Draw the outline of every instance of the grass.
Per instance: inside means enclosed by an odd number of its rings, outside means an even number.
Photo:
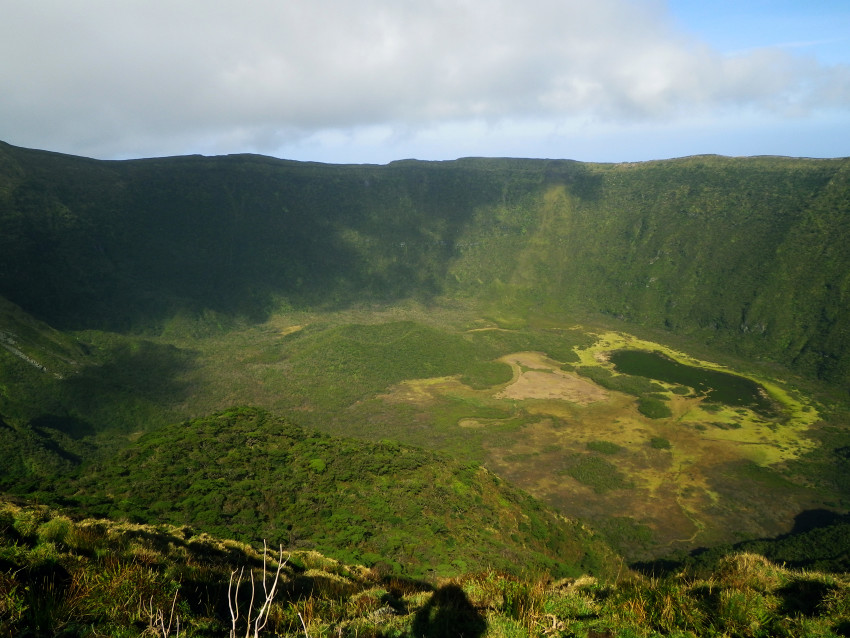
[[[850,622],[850,581],[846,575],[785,569],[755,554],[732,554],[698,572],[685,572],[665,577],[647,577],[625,569],[605,580],[584,576],[557,580],[543,574],[511,575],[491,570],[464,573],[452,578],[412,579],[334,560],[315,552],[283,548],[281,565],[276,550],[265,555],[260,546],[221,539],[187,527],[134,525],[107,520],[73,520],[45,507],[22,507],[3,502],[0,515],[0,636],[9,637],[35,632],[46,635],[174,636],[178,617],[181,637],[191,638],[227,634],[233,618],[228,608],[228,584],[234,571],[249,570],[270,587],[280,563],[279,579],[262,636],[423,636],[464,635],[481,637],[607,636],[780,637],[844,636]],[[250,605],[243,580],[236,603],[240,613],[236,628],[242,633]],[[60,538],[40,530],[61,530]]]

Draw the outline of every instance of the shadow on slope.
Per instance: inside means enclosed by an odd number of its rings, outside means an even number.
[[[781,564],[791,569],[824,571],[838,573],[850,571],[850,514],[843,514],[823,509],[806,510],[797,515],[791,532],[774,537],[744,541],[731,545],[697,549],[681,559],[666,559],[631,564],[632,569],[650,575],[671,574],[686,568],[691,570],[706,571],[713,569],[725,556],[736,553],[747,553],[758,554],[777,564]]]
[[[188,157],[118,162],[105,162],[4,146],[0,146],[5,162],[6,191],[0,201],[0,292],[33,314],[63,329],[105,328],[119,330],[156,328],[179,310],[199,313],[206,309],[259,321],[280,306],[338,307],[354,300],[390,300],[412,296],[426,299],[440,292],[458,237],[477,209],[521,196],[537,180],[510,174],[510,160],[448,163],[403,162],[384,166],[338,166],[291,162],[256,156]]]

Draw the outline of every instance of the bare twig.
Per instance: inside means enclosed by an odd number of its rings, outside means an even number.
[[[310,638],[303,618],[300,612],[297,613],[300,621],[301,621],[304,632],[306,638]]]
[[[264,540],[263,567],[263,574],[262,578],[264,601],[256,612],[256,616],[253,620],[253,638],[258,638],[259,634],[266,626],[270,610],[277,588],[281,571],[288,561],[289,557],[284,561],[282,545],[280,545],[277,569],[270,588],[267,583],[267,546]],[[238,591],[244,571],[244,567],[239,570],[235,590],[232,594],[233,579],[237,572],[232,571],[228,591],[228,601],[232,622],[230,638],[237,638],[237,622],[239,617],[238,602]],[[254,602],[256,594],[256,588],[253,570],[249,570],[251,581],[251,597],[247,612],[245,638],[250,638],[252,626],[252,617],[254,613]]]
[[[175,613],[178,592],[175,591],[167,627],[165,623],[164,613],[161,609],[153,610],[153,597],[149,603],[148,610],[150,621],[150,630],[158,636],[165,638],[169,638],[171,634],[172,625],[176,624],[176,631],[175,638],[179,638],[180,634],[180,622],[179,615]]]
[[[228,601],[232,622],[232,627],[230,635],[230,638],[236,638],[236,627],[239,616],[238,604],[237,603],[239,589],[244,569],[244,567],[239,570],[235,593],[231,597],[231,593],[233,584],[233,578],[238,572],[234,570],[231,574],[228,589]]]

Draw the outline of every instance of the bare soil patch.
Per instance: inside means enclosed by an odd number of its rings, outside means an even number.
[[[556,363],[549,362],[541,353],[528,352],[506,355],[501,360],[511,365],[514,370],[514,379],[511,384],[495,395],[497,398],[563,400],[584,405],[608,399],[608,392],[596,385],[576,375],[561,370]]]

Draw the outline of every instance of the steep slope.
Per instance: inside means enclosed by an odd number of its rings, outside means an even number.
[[[546,160],[469,159],[452,162],[399,162],[384,166],[336,166],[298,163],[253,156],[171,158],[120,162],[102,162],[0,145],[0,294],[58,328],[157,329],[176,312],[209,310],[256,319],[278,309],[339,307],[352,302],[468,296],[520,315],[532,309],[550,312],[599,312],[680,333],[746,356],[775,360],[808,374],[841,383],[850,377],[850,335],[848,331],[848,260],[849,160],[702,157],[629,165],[602,165]]]
[[[184,412],[175,412],[174,406],[185,398],[186,389],[178,378],[193,362],[192,352],[136,336],[124,336],[96,331],[72,335],[62,332],[35,318],[0,296],[0,459],[0,490],[27,493],[49,488],[49,482],[71,473],[100,446],[111,441],[120,446],[120,437],[182,418]],[[99,433],[106,435],[96,442]]]
[[[524,245],[509,281],[517,291],[553,309],[580,308],[602,312],[635,323],[669,329],[746,356],[772,358],[803,372],[834,380],[847,379],[847,335],[850,276],[850,254],[842,248],[850,238],[850,163],[844,160],[817,161],[774,158],[735,159],[702,157],[629,166],[590,166],[587,187],[571,185],[567,179],[549,179],[532,238]]]
[[[476,206],[500,199],[508,175],[481,176],[450,165],[413,164],[382,167],[328,166],[290,162],[252,156],[179,158],[125,162],[96,162],[3,146],[5,172],[0,209],[3,237],[0,291],[24,308],[60,327],[151,327],[180,308],[217,310],[257,317],[282,303],[325,305],[365,298],[392,299],[408,295],[433,295],[440,287],[454,238]]]

